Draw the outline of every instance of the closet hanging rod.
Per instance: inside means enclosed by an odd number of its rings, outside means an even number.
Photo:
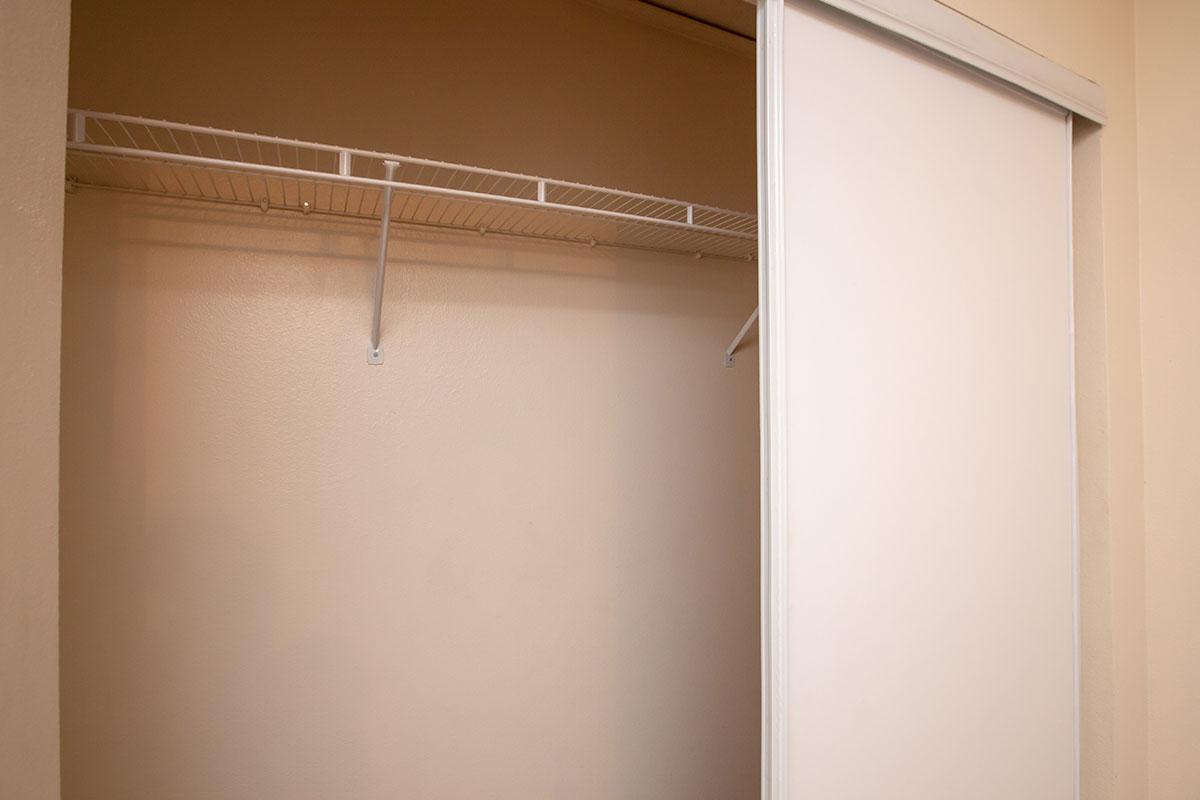
[[[397,222],[599,246],[623,247],[703,257],[751,261],[755,258],[757,222],[755,214],[586,184],[350,148],[125,115],[71,109],[68,113],[67,160],[69,184],[245,205],[376,219],[384,187],[391,185],[397,198],[392,217]],[[384,161],[395,161],[399,166],[390,182],[384,174]]]
[[[665,203],[693,205],[695,209],[723,213],[729,213],[748,217],[753,215],[713,206],[686,203],[676,199],[583,183],[541,177],[527,174],[409,156],[405,156],[366,149],[323,144],[303,140],[253,133],[246,133],[213,127],[167,121],[139,116],[79,109],[67,109],[73,126],[79,124],[76,120],[96,120],[168,129],[178,132],[194,133],[222,137],[231,137],[268,144],[317,150],[332,154],[349,153],[354,156],[446,169],[466,170],[504,178],[529,181],[545,181],[561,187],[597,191]]]
[[[570,181],[357,148],[336,146],[261,134],[253,134],[144,117],[69,108],[70,132],[67,145],[69,150],[133,158],[170,161],[222,169],[259,171],[292,177],[318,177],[372,185],[383,183],[363,176],[322,169],[315,160],[313,170],[299,166],[300,152],[322,153],[340,161],[345,158],[361,158],[381,163],[391,160],[403,166],[455,172],[528,184],[540,188],[538,196],[527,198],[489,192],[457,191],[430,183],[404,184],[398,181],[395,187],[500,202],[522,201],[552,209],[608,216],[625,220],[688,228],[748,240],[756,239],[757,218],[753,214],[642,193]],[[651,203],[669,207],[679,216],[678,220],[650,213],[615,213],[604,208],[546,199],[546,188],[581,193],[599,193],[628,200],[637,208]],[[277,165],[245,159],[239,143],[292,148],[298,165],[290,171],[276,171]],[[96,141],[87,123],[114,123],[132,146],[119,146],[110,129],[100,128],[110,142],[109,146]],[[194,153],[186,153],[173,133],[200,134],[211,139],[207,142],[192,138]],[[168,150],[153,134],[159,128],[167,134],[176,151]],[[221,142],[238,153],[239,159],[224,158]],[[695,221],[709,215],[720,217],[719,224],[708,225]],[[206,143],[221,157],[205,157],[201,151]]]
[[[543,200],[487,194],[444,187],[331,173],[319,173],[320,178],[334,182],[391,189],[398,189],[472,200],[483,199],[491,202],[575,213],[583,213],[625,221],[641,223],[652,222],[656,225],[747,240],[757,240],[757,234],[724,230],[686,221],[649,217],[603,209],[580,207]],[[157,153],[151,156],[132,148],[87,144],[70,144],[69,148],[77,152],[157,160],[234,171],[248,171],[271,175],[311,179],[315,174],[310,170],[169,153]]]
[[[734,353],[741,344],[751,328],[758,319],[759,315],[759,308],[756,307],[727,348],[724,357],[724,366],[729,367],[734,366]]]

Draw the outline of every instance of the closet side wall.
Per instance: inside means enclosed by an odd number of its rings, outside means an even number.
[[[59,791],[58,609],[59,332],[62,282],[63,106],[66,97],[69,3],[65,0],[30,1],[0,0],[0,170],[5,186],[0,201],[0,798],[55,800]]]
[[[753,798],[759,772],[757,382],[753,342],[732,370],[722,367],[722,351],[756,303],[756,265],[405,229],[394,232],[384,311],[385,365],[366,365],[377,226],[169,201],[85,189],[68,199],[65,256],[63,403],[63,797],[288,798]],[[751,208],[754,195],[754,61],[578,2],[523,3],[292,3],[277,18],[209,3],[127,3],[107,17],[107,4],[80,0],[72,56],[73,104],[504,167]]]

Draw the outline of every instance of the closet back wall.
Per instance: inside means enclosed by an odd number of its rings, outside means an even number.
[[[385,365],[365,364],[377,228],[364,224],[83,189],[67,198],[64,264],[61,535],[63,796],[69,800],[152,798],[724,798],[756,796],[758,784],[758,520],[757,375],[753,348],[724,370],[721,351],[756,302],[755,265],[404,229],[395,232],[384,310]],[[72,9],[71,104],[527,171],[751,209],[755,196],[753,53],[719,49],[584,2],[292,3],[288,5],[77,1]]]

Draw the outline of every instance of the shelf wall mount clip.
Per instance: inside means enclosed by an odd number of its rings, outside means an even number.
[[[380,236],[378,254],[378,265],[374,293],[374,300],[370,347],[368,353],[368,365],[379,365],[383,364],[383,353],[381,345],[381,329],[383,297],[386,273],[389,233],[392,212],[393,186],[394,177],[398,162],[386,159],[383,163],[387,185],[383,189]],[[346,158],[344,167],[348,172],[350,159]]]

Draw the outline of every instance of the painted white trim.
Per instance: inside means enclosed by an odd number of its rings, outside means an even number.
[[[1079,492],[1079,463],[1076,384],[1076,340],[1074,307],[1075,301],[1074,263],[1073,156],[1073,114],[1068,113],[1066,121],[1066,197],[1068,236],[1068,258],[1067,273],[1068,285],[1069,419],[1072,519],[1072,602],[1074,734],[1074,800],[1081,800],[1081,671],[1082,667],[1081,592],[1081,530]]]
[[[977,21],[934,0],[815,0],[840,10],[1029,92],[1062,108],[1101,124],[1107,123],[1104,94],[1102,87]]]
[[[783,23],[785,0],[761,0],[758,9],[758,117],[759,243],[761,507],[762,757],[761,791],[763,800],[786,800],[788,789],[788,671],[788,609],[786,396],[784,287],[785,271],[783,136]]]

